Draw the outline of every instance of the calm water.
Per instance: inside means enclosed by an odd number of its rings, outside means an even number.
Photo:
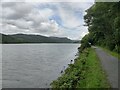
[[[51,86],[49,85],[51,81],[56,79],[57,77],[61,75],[61,70],[63,70],[65,65],[66,68],[67,66],[70,62],[70,60],[75,58],[75,54],[77,53],[77,48],[80,46],[77,44],[8,44],[4,44],[2,47],[2,85],[3,88],[47,88]]]

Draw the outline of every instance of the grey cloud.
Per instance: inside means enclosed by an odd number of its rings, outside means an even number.
[[[23,2],[20,2],[18,3],[18,2],[10,2],[9,3],[7,2],[7,3],[2,3],[2,8],[3,10],[2,10],[3,12],[2,12],[3,13],[3,18],[7,18],[7,19],[19,19],[24,17],[27,16],[31,11],[32,10],[32,5],[31,4],[28,4]],[[7,10],[8,11],[7,13],[7,15],[5,15],[6,14],[6,12],[5,12],[6,9],[9,9]],[[8,10],[10,10],[9,12]],[[10,11],[11,11],[11,12]]]
[[[17,4],[15,3],[17,2],[3,2],[2,5],[3,8],[8,7],[12,7]]]
[[[15,26],[21,29],[29,29],[31,26],[32,22],[28,22],[23,19],[20,19],[16,20],[3,20],[3,23]]]

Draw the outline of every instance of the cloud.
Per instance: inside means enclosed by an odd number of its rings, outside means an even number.
[[[17,27],[21,29],[29,29],[31,26],[33,22],[29,21],[25,21],[24,19],[20,19],[16,20],[10,20],[2,21],[8,25],[9,24]]]
[[[42,22],[39,26],[35,28],[35,32],[39,32],[37,33],[41,32],[43,35],[43,33],[46,34],[53,34],[58,32],[58,28],[59,28],[57,23],[55,22],[57,21],[52,20],[48,22]]]
[[[29,4],[22,2],[17,3],[19,2],[5,2],[7,3],[2,3],[3,11],[2,9],[3,17],[3,18],[12,19],[19,19],[24,17],[28,15],[28,13],[30,13],[32,9],[32,5],[30,4]]]
[[[73,39],[77,39],[82,37],[88,32],[86,27],[82,26],[84,23],[83,16],[85,13],[83,12],[93,4],[89,2],[79,3],[66,3],[62,2],[56,3],[57,2],[51,3],[44,3],[18,2],[3,2],[2,5],[2,15],[0,15],[0,19],[4,20],[3,21],[1,25],[2,27],[2,31],[0,32],[7,34],[22,33],[33,34],[37,34],[49,36],[70,37],[69,38]]]
[[[75,17],[73,12],[72,11],[67,9],[68,10],[61,8],[59,10],[59,14],[62,19],[63,23],[64,26],[67,27],[74,27],[80,24],[80,20],[79,22],[76,17]]]
[[[22,1],[31,2],[94,2],[94,0],[0,0],[3,2],[24,2]],[[105,0],[103,0],[103,1],[104,1]]]

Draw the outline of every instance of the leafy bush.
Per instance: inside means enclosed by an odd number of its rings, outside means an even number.
[[[91,47],[90,39],[89,34],[88,34],[84,36],[81,41],[81,45],[78,49],[80,53],[81,52],[86,48]]]

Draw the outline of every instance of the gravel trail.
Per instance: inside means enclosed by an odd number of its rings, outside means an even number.
[[[120,63],[120,59],[119,61],[118,58],[112,56],[104,51],[100,48],[96,47],[93,47],[95,50],[101,62],[103,70],[105,70],[107,76],[107,80],[108,79],[110,83],[112,88],[118,88],[118,60]]]

